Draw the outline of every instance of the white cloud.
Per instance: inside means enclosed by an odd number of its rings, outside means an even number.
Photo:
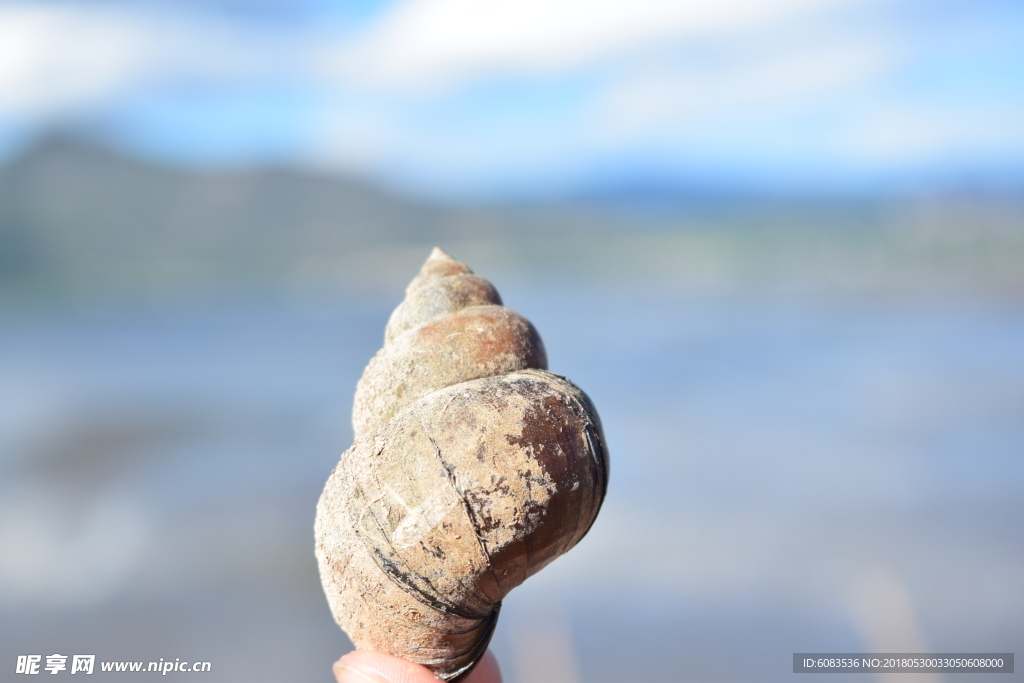
[[[404,0],[359,35],[324,49],[318,56],[320,69],[339,82],[420,90],[449,85],[498,73],[535,76],[582,67],[628,50],[681,39],[711,38],[732,32],[764,28],[816,12],[846,6],[859,0],[516,0]]]
[[[102,99],[138,76],[148,48],[145,34],[122,17],[52,6],[15,5],[0,7],[0,111],[10,114],[29,114],[42,110],[51,110]]]
[[[0,5],[0,115],[18,119],[67,114],[102,105],[133,89],[176,78],[209,79],[238,79],[266,72],[275,59],[273,46],[260,44],[259,37],[242,36],[229,27],[198,16],[136,11],[116,6],[20,3]]]
[[[210,138],[229,125],[257,159],[283,137],[272,126],[285,127],[294,161],[432,184],[500,184],[510,178],[572,176],[607,160],[653,153],[692,163],[756,165],[828,162],[867,170],[952,156],[1018,159],[1024,146],[1018,102],[1006,86],[985,102],[969,98],[950,104],[954,87],[933,78],[913,92],[898,89],[945,49],[922,41],[923,28],[891,21],[885,5],[907,0],[398,0],[371,21],[339,35],[330,24],[259,25],[162,3],[0,2],[0,140],[40,129],[56,120],[97,114],[137,124],[143,150],[147,141],[174,139],[184,158],[209,159]],[[167,103],[193,113],[190,117],[167,116]]]
[[[984,103],[965,103],[955,107],[940,107],[908,102],[888,102],[866,107],[843,132],[840,142],[840,151],[852,162],[871,166],[921,162],[953,158],[963,155],[1008,160],[1018,159],[1024,150],[1024,109],[1020,105],[995,107]]]
[[[880,78],[892,67],[897,57],[894,49],[876,40],[847,41],[813,41],[770,45],[759,49],[734,49],[726,59],[676,62],[666,58],[657,63],[645,61],[615,75],[598,98],[594,117],[596,130],[602,138],[620,141],[679,133],[688,126],[715,119],[723,115],[793,109],[835,94],[844,94]]]
[[[562,168],[578,168],[601,155],[626,151],[638,143],[677,151],[705,145],[713,138],[721,148],[722,129],[769,114],[784,118],[830,98],[848,98],[859,90],[868,90],[886,77],[904,58],[900,48],[875,33],[849,30],[833,21],[814,21],[810,30],[802,23],[758,27],[738,34],[717,32],[741,26],[739,19],[728,23],[721,14],[712,32],[710,17],[702,25],[710,37],[694,51],[686,39],[655,45],[638,46],[601,64],[570,117],[508,118],[502,125],[469,129],[436,125],[436,108],[433,125],[425,125],[416,112],[425,100],[446,108],[445,98],[417,98],[414,89],[399,97],[378,91],[377,101],[405,101],[361,116],[362,125],[353,125],[351,100],[337,111],[327,107],[313,123],[318,130],[315,156],[319,164],[364,170],[391,168],[447,169],[446,173],[486,183],[494,176]],[[367,145],[362,135],[371,129],[373,145]]]

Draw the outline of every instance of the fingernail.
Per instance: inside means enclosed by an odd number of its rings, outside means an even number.
[[[338,683],[391,683],[372,672],[367,671],[347,665],[339,660],[333,664],[333,670]]]

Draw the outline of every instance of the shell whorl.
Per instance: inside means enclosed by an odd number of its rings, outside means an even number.
[[[383,347],[368,365],[358,385],[353,410],[355,441],[330,476],[318,506],[316,532],[321,578],[334,616],[358,648],[387,652],[426,665],[445,680],[459,680],[471,670],[487,648],[504,595],[578,542],[594,521],[606,491],[608,462],[599,417],[586,395],[565,378],[546,371],[546,355],[538,333],[526,319],[503,306],[492,285],[435,248],[389,321]]]

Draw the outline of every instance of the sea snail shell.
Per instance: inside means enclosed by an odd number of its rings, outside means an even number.
[[[502,599],[513,588],[576,544],[592,525],[607,489],[608,459],[598,415],[587,396],[567,379],[546,371],[546,354],[537,332],[525,318],[503,306],[493,286],[436,248],[388,321],[384,348],[371,360],[357,386],[353,414],[355,440],[329,478],[317,507],[316,538],[320,576],[334,617],[358,648],[385,652],[424,664],[445,680],[456,681],[467,675],[483,654],[493,633]]]

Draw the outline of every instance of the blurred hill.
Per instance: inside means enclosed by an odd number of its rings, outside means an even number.
[[[500,206],[445,206],[397,194],[355,179],[276,168],[229,171],[190,171],[155,166],[67,138],[50,138],[0,169],[0,296],[3,300],[179,297],[238,291],[396,291],[435,243],[482,269],[512,277],[566,277],[616,282],[651,281],[690,290],[754,288],[874,292],[1024,294],[1024,196],[969,194],[894,199],[812,200],[624,192],[580,199]]]
[[[401,199],[354,181],[329,179],[282,170],[223,173],[190,173],[149,165],[66,139],[50,139],[0,171],[0,275],[6,288],[56,293],[134,290],[141,293],[230,286],[278,285],[303,272],[309,277],[333,271],[342,278],[357,253],[374,245],[413,242],[419,234],[451,238],[458,232],[443,210]]]

